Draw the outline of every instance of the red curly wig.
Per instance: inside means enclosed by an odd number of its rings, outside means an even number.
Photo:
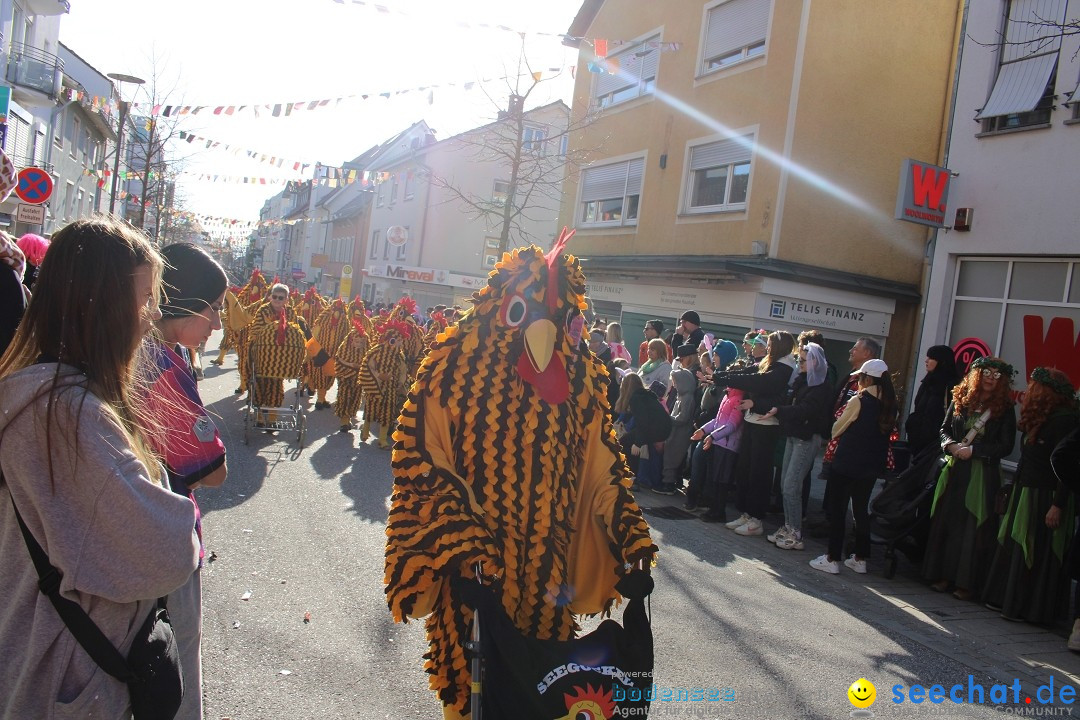
[[[952,393],[954,412],[957,416],[973,412],[978,408],[991,410],[991,418],[996,418],[1013,407],[1013,402],[1010,396],[1011,379],[1009,373],[1004,373],[988,396],[984,396],[981,390],[981,368],[975,367],[969,370],[962,382],[954,387]]]
[[[1028,444],[1034,444],[1039,431],[1046,420],[1055,410],[1073,405],[1073,401],[1069,398],[1045,384],[1033,378],[1030,381],[1021,405],[1020,418],[1018,425],[1019,429],[1024,432],[1024,442]],[[1051,368],[1045,369],[1053,379],[1069,384],[1068,376],[1059,370]]]

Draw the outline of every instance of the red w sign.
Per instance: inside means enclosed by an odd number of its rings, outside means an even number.
[[[1080,340],[1077,336],[1072,318],[1055,317],[1050,320],[1049,328],[1044,335],[1044,318],[1037,315],[1027,315],[1023,317],[1026,373],[1029,373],[1039,366],[1055,368],[1065,373],[1075,385],[1080,382]]]
[[[920,162],[910,159],[905,159],[902,169],[896,207],[895,218],[934,227],[944,227],[946,223],[948,193],[951,176],[949,169]]]

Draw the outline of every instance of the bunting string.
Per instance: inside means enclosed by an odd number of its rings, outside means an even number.
[[[292,160],[266,153],[246,149],[181,130],[179,134],[179,139],[190,144],[197,143],[207,149],[219,150],[236,156],[245,155],[250,159],[263,163],[267,163],[278,168],[290,167],[294,172],[305,173],[309,167],[317,164]]]

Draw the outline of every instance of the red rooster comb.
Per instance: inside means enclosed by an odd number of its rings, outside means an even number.
[[[317,292],[315,287],[311,287],[304,293],[304,298],[309,301],[315,298]]]
[[[411,329],[407,324],[397,320],[389,320],[376,325],[376,330],[379,335],[383,335],[387,332],[392,330],[398,332],[403,338],[407,338],[411,336]]]
[[[408,296],[404,296],[399,300],[398,305],[399,308],[403,309],[406,315],[413,315],[417,309],[417,305],[416,300]]]
[[[565,225],[551,249],[545,256],[548,267],[548,286],[546,298],[549,309],[554,313],[558,304],[558,274],[556,270],[556,266],[571,237],[575,234],[576,230],[569,230]]]
[[[358,320],[353,320],[351,324],[357,333],[361,336],[365,336],[366,334],[363,324]]]

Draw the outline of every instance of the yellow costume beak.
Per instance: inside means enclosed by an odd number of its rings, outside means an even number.
[[[526,354],[530,362],[537,373],[543,373],[550,361],[554,350],[556,335],[555,325],[549,320],[543,319],[535,321],[528,326],[524,334],[524,342]]]

